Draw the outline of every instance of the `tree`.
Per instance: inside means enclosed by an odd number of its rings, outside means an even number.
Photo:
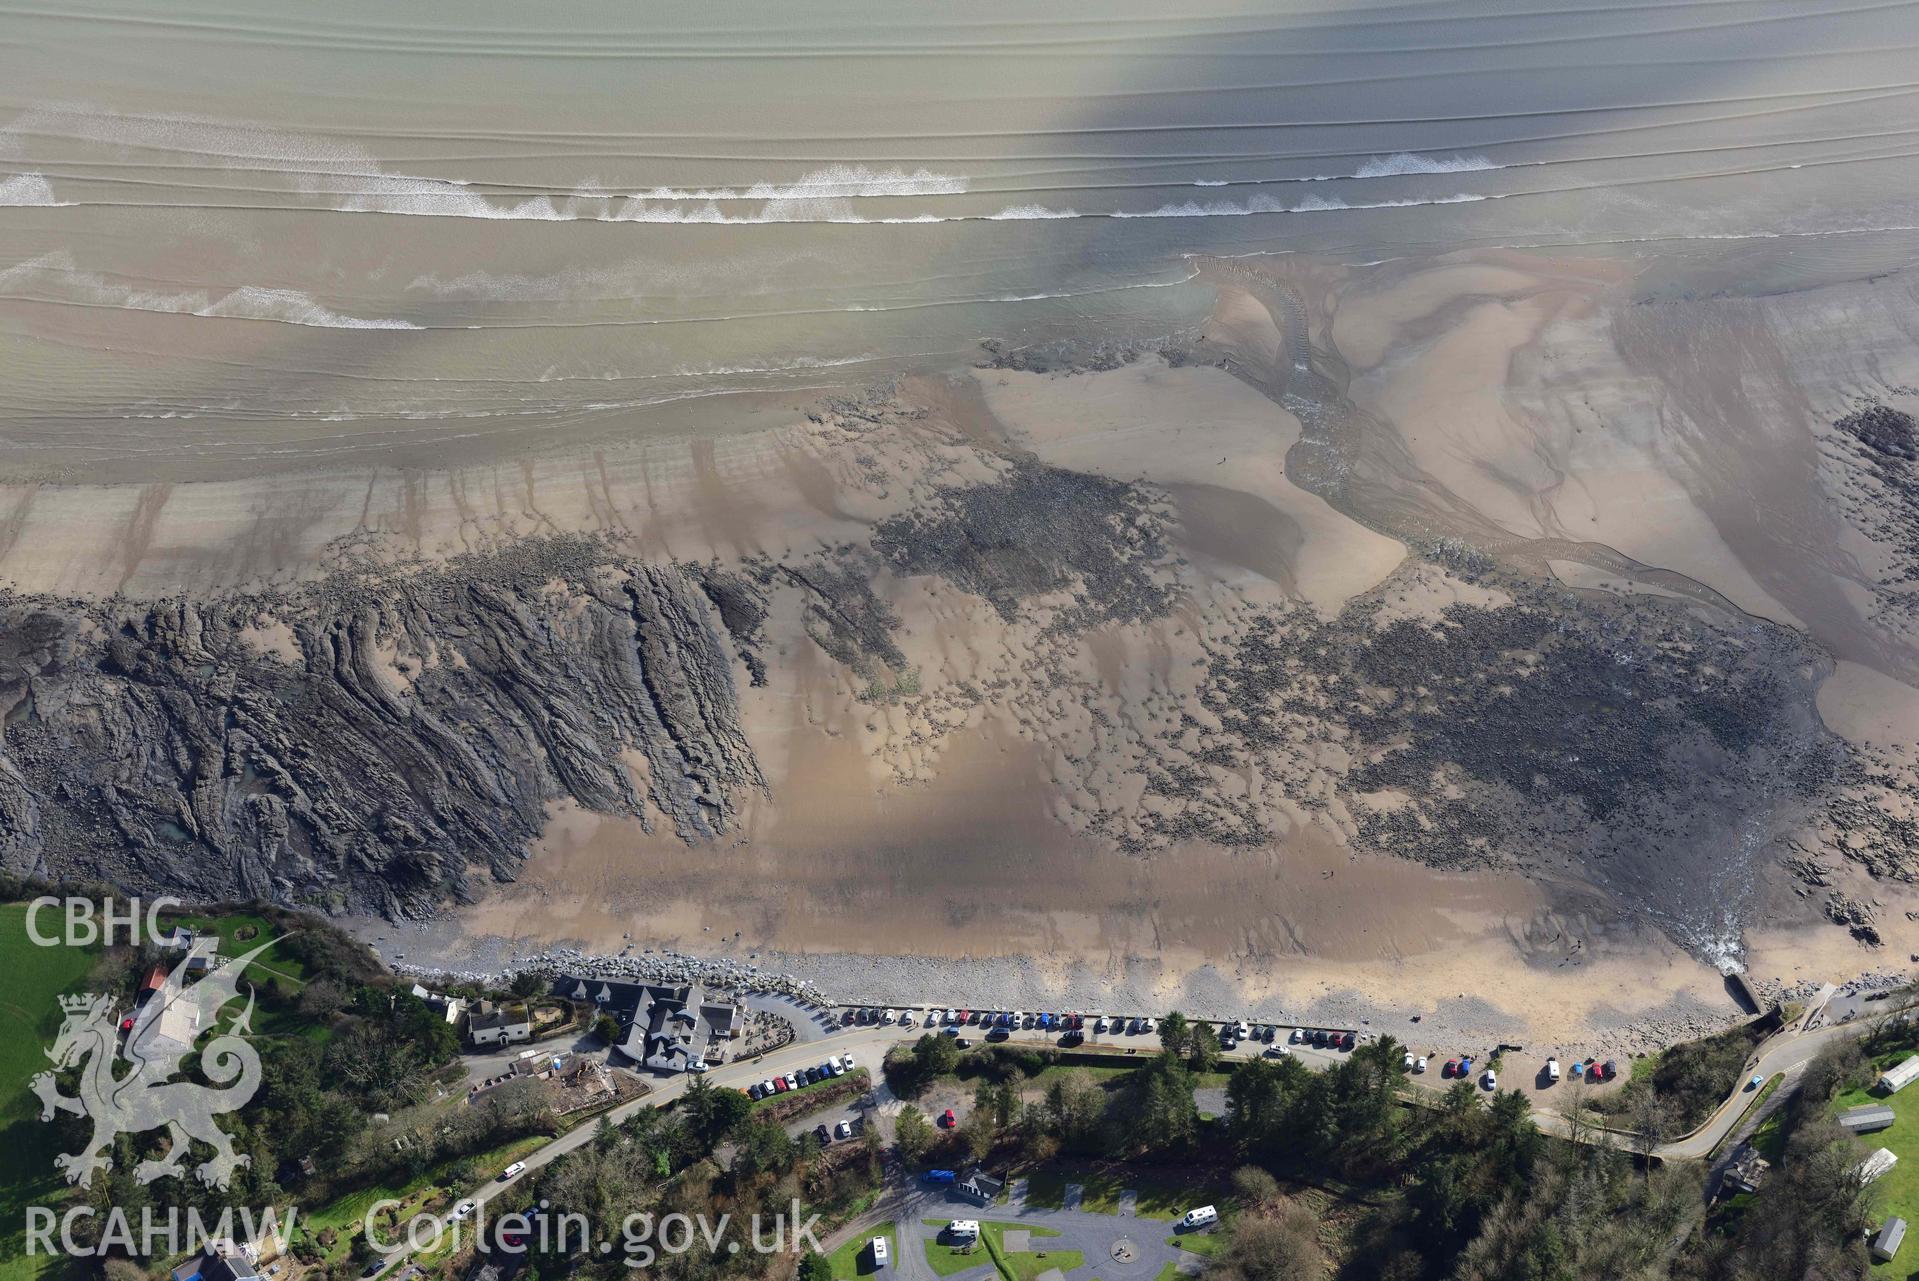
[[[1664,1100],[1649,1090],[1635,1094],[1629,1101],[1628,1118],[1634,1151],[1640,1159],[1646,1179],[1650,1180],[1653,1155],[1663,1141],[1670,1129],[1670,1111]]]
[[[1258,1166],[1246,1165],[1235,1170],[1232,1176],[1232,1184],[1237,1195],[1245,1205],[1256,1208],[1277,1199],[1279,1192],[1277,1180],[1266,1170]]]
[[[922,1158],[932,1143],[935,1135],[925,1116],[916,1108],[908,1105],[901,1108],[896,1123],[896,1144],[902,1159],[908,1162],[915,1162]]]
[[[1022,1101],[1018,1088],[1012,1081],[992,1082],[984,1080],[976,1087],[974,1101],[975,1113],[987,1116],[992,1127],[996,1130],[1007,1128],[1017,1120],[1022,1106]]]
[[[783,1173],[793,1166],[797,1153],[795,1143],[778,1123],[762,1120],[744,1126],[739,1134],[732,1165],[735,1175],[749,1175],[761,1173]]]
[[[1169,1152],[1187,1146],[1197,1134],[1198,1114],[1193,1094],[1194,1082],[1192,1073],[1170,1052],[1165,1052],[1133,1073],[1129,1083],[1133,1122],[1128,1135],[1139,1147],[1148,1151]]]
[[[620,1040],[619,1021],[610,1013],[601,1013],[593,1021],[593,1032],[605,1045],[612,1046]]]
[[[1222,1049],[1217,1032],[1211,1024],[1202,1022],[1193,1025],[1188,1038],[1189,1050],[1188,1061],[1194,1073],[1206,1073],[1215,1070],[1222,1056]]]
[[[738,1090],[714,1088],[703,1075],[692,1075],[680,1105],[694,1132],[708,1150],[717,1144],[752,1112],[752,1100]]]
[[[1323,1276],[1328,1265],[1317,1240],[1318,1224],[1313,1215],[1295,1202],[1284,1202],[1269,1216],[1244,1215],[1234,1223],[1228,1242],[1210,1271],[1220,1281],[1286,1281]]]
[[[1183,1055],[1187,1053],[1189,1042],[1189,1031],[1188,1022],[1184,1016],[1176,1010],[1166,1015],[1158,1026],[1158,1038],[1163,1050],[1174,1055]]]
[[[527,999],[540,993],[547,985],[547,980],[540,974],[529,971],[522,971],[513,977],[509,989],[512,995],[521,999]]]
[[[825,1256],[815,1252],[809,1252],[802,1256],[798,1271],[798,1281],[832,1281],[832,1269]]]
[[[1103,1146],[1106,1103],[1105,1095],[1084,1071],[1072,1071],[1054,1078],[1047,1086],[1043,1107],[1047,1128],[1070,1150],[1083,1153],[1097,1151]]]

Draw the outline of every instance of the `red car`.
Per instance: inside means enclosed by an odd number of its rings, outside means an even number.
[[[1458,1073],[1459,1067],[1459,1061],[1456,1059],[1449,1059],[1445,1064],[1442,1070],[1442,1076],[1449,1078],[1454,1076]]]
[[[953,1109],[946,1109],[940,1119],[939,1124],[944,1128],[953,1129],[956,1125],[956,1117]]]

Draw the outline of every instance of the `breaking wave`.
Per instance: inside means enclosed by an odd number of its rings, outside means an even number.
[[[70,255],[60,252],[25,262],[0,272],[0,288],[9,291],[8,296],[52,304],[132,310],[216,318],[274,322],[333,329],[417,330],[422,327],[406,320],[361,318],[335,311],[300,290],[247,285],[223,293],[201,290],[169,293],[116,284],[96,274],[77,269]]]
[[[1504,168],[1482,155],[1455,154],[1447,157],[1426,156],[1415,153],[1402,152],[1382,157],[1372,157],[1348,177],[1359,179],[1490,171]]]
[[[1108,216],[1119,219],[1225,217],[1413,207],[1465,203],[1502,198],[1496,195],[1457,193],[1449,196],[1351,203],[1335,199],[1311,197],[1296,204],[1289,204],[1271,197],[1255,196],[1242,202],[1224,201],[1205,202],[1189,201],[1166,204],[1152,210],[1135,212],[1117,211]]]

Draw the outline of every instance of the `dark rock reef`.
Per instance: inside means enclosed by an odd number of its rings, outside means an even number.
[[[765,786],[739,723],[732,668],[710,600],[732,589],[697,570],[626,563],[590,539],[548,539],[426,570],[343,573],[297,594],[135,608],[0,601],[0,695],[9,706],[0,774],[0,848],[9,866],[98,875],[130,888],[179,892],[203,899],[250,897],[396,915],[424,915],[445,899],[470,897],[474,872],[510,880],[545,823],[547,802],[568,796],[589,809],[663,819],[689,840],[725,830],[743,791]],[[744,627],[751,613],[721,604],[719,614]]]

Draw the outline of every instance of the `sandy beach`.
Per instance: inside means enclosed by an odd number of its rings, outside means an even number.
[[[1498,251],[1384,266],[1204,267],[1212,312],[1181,345],[1057,361],[979,359],[849,396],[762,404],[704,430],[513,451],[482,441],[430,468],[341,464],[113,487],[19,480],[0,489],[0,572],[16,608],[77,620],[11,659],[18,758],[38,822],[12,857],[66,838],[119,876],[223,876],[167,830],[226,831],[244,882],[331,901],[405,964],[496,971],[554,945],[757,957],[850,998],[1186,1008],[1320,1022],[1411,1023],[1455,1037],[1627,1051],[1737,1018],[1721,969],[1736,964],[1779,991],[1901,969],[1914,951],[1914,643],[1895,574],[1908,545],[1858,497],[1862,463],[1833,424],[1866,386],[1894,400],[1912,357],[1854,335],[1805,338],[1818,315],[1882,316],[1904,278],[1774,299],[1646,305],[1629,264]],[[297,724],[264,720],[226,750],[296,784],[265,812],[241,783],[182,818],[161,788],[122,787],[123,824],[152,834],[130,859],[32,783],[99,749],[83,736],[57,747],[47,708],[113,705],[129,686],[62,686],[60,673],[138,671],[143,660],[217,705],[240,683],[329,709],[329,739],[436,757],[440,781],[413,806],[366,820],[306,808],[328,786],[384,811],[394,791],[354,748],[316,764]],[[1647,325],[1710,335],[1768,370],[1769,435],[1756,439],[1724,398],[1759,395],[1641,341]],[[457,827],[442,796],[511,795],[511,823]],[[344,852],[405,830],[414,850],[370,880]],[[154,657],[81,659],[117,633]],[[448,757],[449,732],[479,747]]]

